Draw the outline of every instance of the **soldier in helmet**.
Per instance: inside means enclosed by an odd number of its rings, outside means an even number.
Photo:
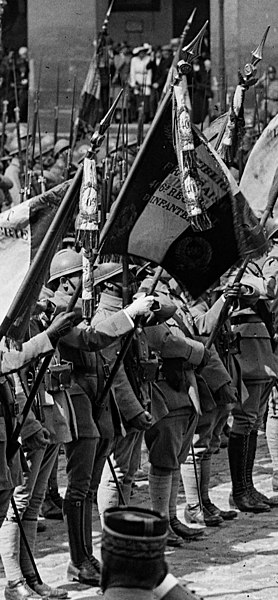
[[[276,506],[278,498],[269,498],[255,488],[253,480],[253,472],[257,443],[258,431],[263,425],[264,417],[269,397],[277,381],[277,356],[273,351],[272,319],[269,309],[269,303],[275,298],[277,287],[277,261],[275,257],[277,251],[274,247],[273,256],[269,255],[265,261],[253,261],[249,263],[241,282],[245,290],[231,316],[232,331],[236,334],[240,334],[240,353],[237,357],[241,370],[242,378],[248,392],[248,397],[241,404],[237,404],[233,410],[233,422],[229,438],[228,450],[233,489],[233,500],[237,508],[242,511],[254,512],[268,512],[272,506]]]
[[[64,515],[67,523],[71,560],[68,569],[68,578],[90,585],[98,585],[100,568],[92,550],[92,511],[93,495],[97,487],[107,451],[107,438],[101,439],[94,417],[94,400],[97,390],[97,365],[96,352],[133,328],[132,318],[148,311],[153,302],[153,297],[139,299],[123,310],[105,320],[86,326],[83,322],[75,329],[70,337],[65,338],[65,343],[58,346],[61,361],[67,361],[72,365],[71,384],[67,391],[71,421],[72,440],[65,444],[67,460],[68,483],[63,508]],[[50,284],[55,291],[53,301],[58,311],[67,305],[74,292],[82,270],[82,256],[71,249],[63,249],[54,256],[50,269]],[[78,302],[75,310],[77,314],[82,310]]]
[[[59,183],[65,180],[65,177],[68,160],[68,153],[70,149],[69,146],[69,141],[65,139],[59,139],[56,143],[54,147],[54,153],[53,151],[55,163],[50,167],[50,173],[57,178],[57,182]]]
[[[112,434],[113,446],[109,446],[110,456],[124,500],[128,504],[130,500],[132,482],[140,461],[141,448],[143,431],[149,428],[152,422],[152,417],[150,413],[150,401],[149,394],[142,395],[139,382],[133,377],[131,382],[122,363],[114,380],[112,388],[112,393],[116,401],[120,419],[120,425]],[[99,265],[96,271],[94,282],[102,291],[98,308],[92,322],[97,323],[120,310],[123,303],[122,292],[123,268],[122,264],[110,262]],[[106,462],[102,475],[100,484],[98,488],[98,508],[102,521],[104,511],[111,506],[117,506],[121,499],[112,474]],[[100,353],[103,362],[108,368],[112,367],[121,346],[121,340],[116,341]],[[137,268],[132,264],[129,274],[129,296],[131,292],[132,283],[137,282],[131,272]],[[144,344],[142,351],[147,358],[147,349]],[[122,436],[124,431],[126,435]]]
[[[161,431],[170,410],[167,397],[156,382],[159,366],[158,355],[148,342],[149,331],[157,328],[153,326],[163,322],[172,316],[176,308],[166,295],[155,292],[157,307],[151,319],[137,330],[125,362],[114,381],[113,390],[120,412],[126,436],[120,431],[116,432],[110,457],[115,470],[125,503],[129,504],[133,479],[140,462],[142,435],[145,430],[146,441],[150,440],[151,462],[156,451],[156,460],[161,455],[161,461],[165,462],[165,455],[172,455],[176,449],[168,451],[168,439],[162,437]],[[121,267],[115,263],[101,264],[95,281],[104,285],[98,309],[94,318],[95,322],[119,310],[122,304],[122,278]],[[119,503],[119,494],[109,467],[106,462],[98,491],[98,505],[101,518],[106,509]],[[162,502],[161,497],[165,490],[164,480],[162,486],[158,489],[161,478],[157,471],[153,472],[150,477],[150,488],[152,503],[161,502],[153,507],[157,510],[163,510],[169,518],[169,497],[172,487],[172,463],[169,468],[162,465],[163,476],[166,472],[168,490]],[[200,529],[183,526],[176,517],[174,525],[178,530],[176,535],[169,527],[167,545],[178,546],[183,545],[183,539],[194,538],[202,533]],[[120,347],[119,341],[115,340],[114,344],[101,352],[108,367],[113,365]],[[184,435],[184,423],[179,414],[176,425],[179,432],[175,436],[172,428],[171,434],[174,439]],[[173,486],[172,505],[176,512],[176,499],[177,487],[175,482],[175,492]],[[133,278],[130,272],[129,279],[130,294],[132,292]],[[176,337],[171,336],[174,346],[178,341]],[[165,452],[161,449],[165,441]],[[144,292],[139,288],[139,294]],[[185,398],[180,398],[182,404]],[[160,447],[158,441],[159,437],[161,441]],[[177,425],[181,421],[181,428]],[[186,343],[183,348],[185,353]]]
[[[13,493],[15,500],[20,489],[22,492],[19,503],[16,502],[22,521],[23,529],[25,524],[24,517],[26,512],[24,508],[28,507],[30,500],[30,517],[32,512],[35,529],[37,524],[37,514],[34,514],[34,505],[31,511],[31,500],[34,481],[31,471],[22,473],[20,463],[20,453],[9,447],[9,443],[16,421],[16,417],[24,404],[25,400],[19,386],[16,372],[25,365],[52,351],[55,347],[59,337],[68,333],[73,324],[74,313],[59,314],[48,326],[47,329],[23,344],[21,351],[1,352],[0,409],[1,414],[0,425],[0,451],[1,455],[0,502],[0,549],[2,561],[7,579],[7,585],[4,592],[6,600],[17,600],[42,597],[30,589],[24,580],[19,561],[19,542],[20,538],[19,527],[12,508],[9,503]],[[46,449],[48,441],[48,433],[36,419],[31,411],[21,431],[21,436],[23,444],[33,449],[33,459],[37,464],[38,469],[41,455]],[[65,591],[59,596],[58,592],[43,584],[41,585],[45,593],[45,587],[57,597],[67,597]],[[26,477],[29,477],[29,486],[26,485]],[[15,374],[8,377],[3,376],[11,373]],[[31,540],[27,534],[27,539]]]

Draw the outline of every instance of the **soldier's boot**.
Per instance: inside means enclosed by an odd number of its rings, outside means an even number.
[[[53,500],[49,492],[47,492],[44,500],[42,505],[41,512],[42,516],[46,519],[59,520],[63,520],[63,517],[62,508],[59,508],[58,506]]]
[[[67,576],[69,581],[78,581],[81,583],[91,586],[98,586],[100,581],[99,573],[88,557],[83,533],[84,511],[84,502],[80,501],[72,502],[66,499],[63,504],[63,511],[68,531],[69,546],[71,559],[67,571]]]
[[[179,469],[172,471],[172,481],[170,498],[169,503],[169,514],[170,526],[174,533],[179,536],[183,539],[188,541],[197,539],[202,537],[203,532],[204,528],[200,527],[189,526],[181,522],[177,517],[177,500],[178,492],[180,481],[181,474]]]
[[[249,438],[249,434],[236,434],[232,432],[229,437],[228,451],[230,470],[232,482],[232,494],[229,505],[237,507],[241,512],[252,512],[256,513],[263,512],[268,512],[270,509],[266,503],[256,500],[249,492],[247,488],[246,474]]]
[[[4,590],[4,596],[5,600],[41,600],[41,596],[33,591],[27,584],[24,579],[13,581],[9,581]]]
[[[170,499],[172,487],[172,472],[165,475],[155,475],[149,472],[149,490],[151,502],[153,510],[166,515],[169,523],[169,528],[167,540],[167,546],[178,547],[183,546],[183,539],[177,534],[173,530],[170,525],[169,510]]]
[[[224,511],[217,506],[211,502],[209,495],[209,488],[211,469],[211,454],[205,454],[201,461],[201,474],[200,489],[202,501],[203,506],[206,513],[212,516],[219,516],[225,520],[231,520],[237,517],[237,511],[233,510]]]
[[[91,497],[87,496],[84,502],[83,521],[83,536],[85,544],[87,555],[90,561],[98,573],[100,574],[100,564],[96,557],[95,557],[93,553],[92,534],[93,505],[93,501]]]
[[[35,572],[23,539],[20,537],[20,564],[23,575],[28,586],[37,594],[45,598],[56,598],[61,600],[69,597],[66,589],[51,587],[45,583],[40,583]],[[28,520],[22,519],[22,526],[31,551],[34,557],[34,555],[37,533],[37,520]]]
[[[223,518],[219,515],[211,515],[204,506],[200,506],[198,487],[198,485],[200,490],[201,482],[201,463],[202,461],[201,456],[195,455],[195,468],[194,465],[193,456],[190,454],[181,466],[181,472],[186,500],[186,507],[184,513],[185,521],[200,524],[200,525],[212,527],[221,525],[223,522]]]
[[[257,445],[257,441],[258,431],[251,431],[249,439],[246,468],[246,478],[247,488],[250,494],[254,499],[267,504],[268,506],[273,507],[278,505],[278,496],[273,496],[269,498],[265,495],[258,491],[255,487],[253,481],[253,470],[256,452]]]

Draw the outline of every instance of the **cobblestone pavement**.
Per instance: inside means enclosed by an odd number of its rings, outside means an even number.
[[[206,600],[278,600],[278,507],[265,514],[257,514],[239,513],[237,519],[216,528],[207,528],[205,537],[201,540],[187,543],[185,548],[168,550],[166,556],[170,571],[186,583]],[[66,532],[63,522],[47,521],[47,531],[39,534],[36,555],[37,565],[43,580],[49,584],[68,588],[71,600],[87,600],[100,595],[100,589],[90,588],[77,583],[67,583],[65,574],[69,557]],[[228,497],[230,489],[230,481],[226,449],[222,449],[213,459],[211,498],[218,506],[224,509],[228,507]],[[269,495],[273,494],[271,486],[271,465],[264,434],[260,433],[255,468],[255,481],[258,489]],[[147,480],[138,484],[133,497],[132,504],[140,506],[149,506]],[[100,559],[100,522],[94,518],[94,546],[96,555]],[[60,457],[59,480],[62,494],[65,488],[64,456]],[[181,488],[178,507],[178,515],[182,519],[184,504],[184,499]],[[2,598],[5,584],[4,573],[0,570],[0,593]]]

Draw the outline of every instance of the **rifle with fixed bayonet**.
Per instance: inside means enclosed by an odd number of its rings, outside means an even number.
[[[116,174],[116,169],[118,157],[118,152],[119,144],[122,122],[120,121],[118,125],[117,135],[116,140],[116,144],[112,155],[111,160],[107,185],[105,213],[105,220],[108,219],[112,202],[112,196],[114,179]],[[122,103],[124,97],[124,93],[122,97]]]
[[[58,133],[59,113],[59,103],[60,83],[60,65],[58,62],[57,73],[56,94],[56,102],[54,108],[54,147],[56,143],[58,138]]]
[[[2,105],[2,124],[1,143],[1,159],[4,155],[5,143],[5,137],[7,120],[8,106],[8,100],[3,100]]]
[[[15,116],[16,129],[17,137],[18,151],[18,155],[20,170],[19,176],[21,185],[20,196],[20,202],[24,201],[23,200],[24,190],[24,183],[23,179],[24,175],[24,165],[22,149],[20,131],[20,111],[18,99],[17,79],[16,74],[16,70],[15,61],[14,56],[12,60],[13,80],[14,84],[15,104],[14,112]]]
[[[74,76],[73,86],[72,101],[71,111],[70,122],[69,143],[69,147],[67,151],[67,161],[65,171],[65,179],[67,180],[70,176],[70,172],[72,164],[72,157],[74,146],[73,147],[74,141],[74,116],[75,104],[76,82],[76,73]]]
[[[39,112],[38,110],[37,119],[38,138],[39,148],[39,152],[40,170],[40,174],[38,178],[38,181],[40,189],[40,193],[44,193],[46,190],[46,180],[44,176],[43,161],[42,153],[41,134],[40,121]]]

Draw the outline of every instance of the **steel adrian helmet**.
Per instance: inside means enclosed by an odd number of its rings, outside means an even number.
[[[123,267],[122,263],[113,262],[107,262],[98,264],[94,272],[94,285],[98,285],[103,282],[108,281],[116,277],[122,273]],[[135,265],[129,264],[129,272],[134,272],[138,267]]]
[[[104,262],[106,263],[102,263],[97,266],[94,272],[94,285],[98,285],[103,282],[109,280],[122,273],[123,269],[123,267],[121,263],[111,262]]]
[[[63,276],[66,276],[82,271],[82,254],[68,248],[61,250],[55,254],[52,260],[50,267],[50,277],[47,283],[49,283]]]
[[[69,149],[69,141],[65,139],[59,139],[56,143],[54,147],[54,158],[57,158],[59,155],[59,153]]]
[[[40,158],[40,153],[43,155],[47,154],[52,151],[53,151],[54,147],[54,135],[52,134],[45,134],[45,135],[41,137],[41,150],[39,144],[36,144],[35,148],[34,157],[36,159]]]

